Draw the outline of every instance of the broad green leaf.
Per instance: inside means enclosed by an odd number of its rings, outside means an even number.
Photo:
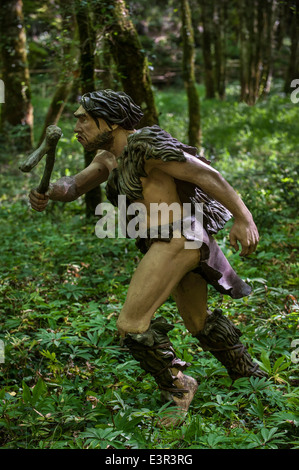
[[[22,384],[22,388],[23,390],[22,395],[23,399],[26,404],[31,404],[32,398],[31,392],[29,388],[25,382],[23,380]]]

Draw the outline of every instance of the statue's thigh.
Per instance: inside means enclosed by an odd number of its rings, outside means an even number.
[[[151,247],[139,264],[132,278],[124,305],[119,317],[117,325],[121,334],[125,334],[126,332],[139,333],[146,331],[150,325],[150,321],[154,313],[169,296],[174,288],[186,274],[197,266],[200,258],[200,253],[199,249],[185,249],[185,237],[178,238],[173,238],[170,243],[156,241]]]
[[[177,305],[178,310],[184,321],[185,325],[191,334],[195,335],[203,329],[207,315],[207,283],[199,274],[192,272],[188,272],[174,289],[172,295]]]

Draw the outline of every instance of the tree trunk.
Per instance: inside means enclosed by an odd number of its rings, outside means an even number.
[[[79,35],[80,47],[80,86],[82,95],[95,90],[94,73],[94,62],[95,40],[95,34],[91,24],[89,8],[87,3],[76,0],[76,17]],[[102,200],[101,186],[97,187],[85,194],[86,210],[86,217],[89,218],[94,217],[96,207]],[[95,152],[90,152],[84,151],[85,168],[89,165],[95,156]]]
[[[226,68],[226,43],[227,21],[227,9],[228,5],[226,0],[222,0],[221,2],[215,2],[215,6],[213,18],[214,26],[214,33],[215,55],[215,87],[217,91],[219,98],[223,100],[225,97]]]
[[[106,38],[102,38],[101,42],[99,46],[101,54],[99,58],[100,75],[99,77],[101,85],[103,89],[111,89],[113,86],[114,73],[115,65],[112,57],[110,53],[109,43],[108,45]]]
[[[291,43],[290,52],[290,56],[284,88],[285,93],[289,93],[293,91],[291,84],[294,79],[299,79],[299,61],[298,56],[299,48],[298,44],[299,38],[299,0],[294,1],[289,3],[290,13],[291,18],[290,25],[291,23],[290,33]]]
[[[15,141],[16,148],[21,151],[26,151],[31,149],[33,145],[33,108],[31,103],[30,80],[29,71],[27,62],[26,43],[26,36],[23,17],[23,5],[22,0],[2,0],[0,11],[1,48],[3,65],[3,74],[2,76],[5,88],[5,101],[1,118],[2,126],[6,123],[12,126],[18,126],[19,128],[16,133]]]
[[[46,116],[44,125],[38,145],[39,147],[45,136],[46,130],[49,125],[56,125],[59,120],[71,91],[73,84],[75,75],[74,66],[74,58],[75,54],[74,50],[75,28],[75,17],[73,9],[73,0],[60,0],[59,2],[62,19],[61,36],[60,38],[62,51],[61,58],[61,71],[59,81],[57,85],[50,105]]]
[[[204,68],[205,95],[206,99],[210,99],[215,98],[214,73],[212,47],[213,27],[212,22],[214,6],[214,2],[207,0],[200,0],[199,2],[201,9],[201,13],[203,29],[202,38],[202,44]]]
[[[144,116],[137,127],[150,126],[158,123],[158,116],[153,93],[147,58],[143,50],[136,30],[129,16],[124,0],[114,0],[108,1],[106,0],[100,3],[101,9],[98,9],[98,13],[102,18],[101,23],[105,25],[105,32],[110,48],[111,53],[116,64],[117,68],[124,91],[143,109]]]
[[[239,0],[240,47],[240,70],[241,92],[241,100],[250,105],[254,105],[259,98],[269,92],[270,88],[272,72],[274,40],[275,41],[274,33],[276,25],[277,7],[277,0],[252,0],[252,2],[246,2],[246,0]]]
[[[240,0],[239,4],[240,8],[239,15],[240,13],[240,26],[241,30],[240,34],[241,42],[240,60],[241,72],[241,100],[247,102],[247,104],[255,104],[255,97],[252,96],[252,89],[255,70],[254,67],[254,52],[255,46],[254,42],[256,39],[254,32],[255,11],[254,4],[256,0],[252,0],[252,2],[247,3],[246,0]]]
[[[90,21],[90,13],[88,3],[77,0],[76,3],[76,17],[79,35],[80,47],[80,78],[82,94],[93,91],[95,90],[94,73],[94,62],[95,40],[95,34]]]
[[[273,62],[275,50],[277,25],[279,17],[279,2],[276,0],[267,0],[264,4],[264,16],[265,30],[264,39],[261,45],[262,49],[263,61],[263,68],[261,77],[261,81],[259,93],[261,97],[265,97],[270,91],[271,87],[273,71]]]
[[[240,100],[245,101],[248,94],[248,85],[246,69],[247,60],[246,39],[247,34],[243,10],[244,6],[244,2],[240,0],[239,5],[239,34],[240,54],[239,52],[240,60]]]
[[[45,120],[43,129],[37,147],[41,144],[44,139],[46,132],[47,127],[50,125],[57,125],[62,113],[66,103],[71,90],[72,89],[73,77],[68,75],[67,71],[62,71],[61,75],[50,104]]]
[[[189,123],[188,133],[189,145],[200,147],[200,105],[198,93],[196,88],[195,73],[195,54],[193,30],[191,19],[191,14],[188,0],[181,0],[180,3],[181,7],[182,27],[183,51],[183,77],[188,99]]]

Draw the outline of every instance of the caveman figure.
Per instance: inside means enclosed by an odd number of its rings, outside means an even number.
[[[226,368],[230,377],[234,380],[241,377],[261,377],[265,375],[253,361],[240,339],[241,333],[218,308],[212,312],[207,308],[207,284],[211,284],[220,293],[230,295],[233,299],[250,295],[251,289],[234,271],[213,237],[232,216],[235,220],[230,232],[230,243],[238,251],[240,242],[242,256],[247,256],[255,251],[259,239],[258,230],[248,209],[228,182],[203,158],[198,156],[196,149],[183,144],[157,126],[135,129],[143,115],[140,109],[126,93],[103,90],[83,95],[79,109],[73,115],[78,119],[74,131],[85,150],[98,151],[91,164],[73,177],[63,177],[50,185],[45,196],[32,189],[30,199],[33,210],[42,211],[46,208],[48,200],[70,202],[106,181],[107,198],[116,206],[120,195],[125,196],[128,204],[137,202],[143,204],[150,215],[153,205],[177,203],[181,209],[180,214],[168,212],[166,221],[162,210],[158,215],[157,225],[151,228],[152,216],[146,219],[146,234],[136,240],[137,247],[144,254],[132,277],[125,302],[118,318],[117,327],[124,343],[144,370],[152,375],[161,390],[164,400],[173,402],[177,410],[177,418],[164,421],[165,425],[172,424],[185,415],[197,389],[196,379],[184,374],[188,364],[177,357],[167,334],[173,327],[163,318],[153,318],[156,311],[172,294],[187,329],[198,341],[204,351],[210,351]],[[196,203],[203,203],[203,216],[198,245],[186,248],[186,242],[196,240]],[[186,227],[183,206],[187,202],[194,210],[188,214],[190,231]],[[168,223],[169,235],[165,237],[164,225]],[[155,229],[156,236],[152,238],[150,229]]]

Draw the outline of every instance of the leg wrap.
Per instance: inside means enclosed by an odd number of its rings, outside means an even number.
[[[267,377],[267,374],[259,369],[258,364],[254,363],[250,355],[247,351],[244,345],[240,342],[239,338],[242,334],[240,330],[234,326],[232,322],[226,317],[222,315],[222,311],[220,309],[216,309],[213,313],[209,315],[204,328],[196,337],[204,351],[210,351],[227,369],[230,376],[233,380],[243,377],[255,376],[256,377]]]
[[[143,369],[154,377],[160,389],[171,393],[178,397],[182,397],[184,393],[190,391],[184,389],[178,388],[173,384],[176,377],[171,370],[173,368],[183,372],[190,364],[178,359],[166,333],[174,328],[162,318],[152,320],[150,328],[144,333],[140,334],[127,334],[123,342],[129,349],[134,358],[138,361]]]

